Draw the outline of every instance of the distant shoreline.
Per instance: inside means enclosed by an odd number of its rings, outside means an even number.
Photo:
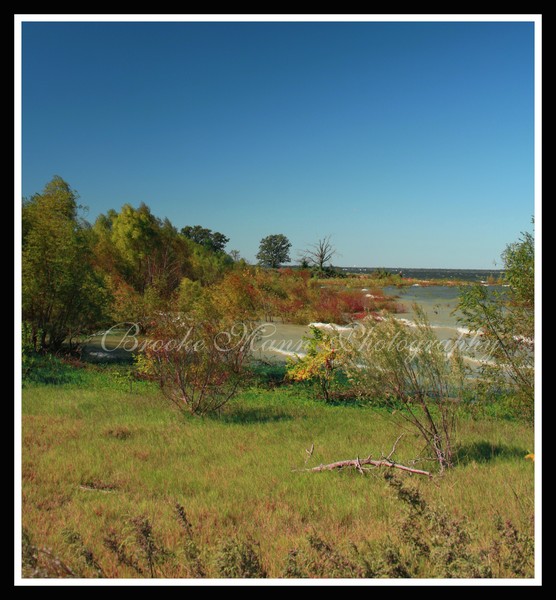
[[[336,266],[331,267],[342,276],[351,277],[372,276],[378,272],[390,276],[398,276],[401,272],[401,279],[406,280],[425,281],[423,282],[440,280],[447,281],[455,281],[483,283],[490,279],[499,280],[504,274],[504,269],[454,269],[432,268],[374,267],[345,267]],[[297,266],[291,266],[287,268],[300,268]]]
[[[504,269],[435,269],[392,267],[328,267],[328,271],[320,276],[313,274],[319,279],[332,285],[356,279],[381,287],[388,285],[402,286],[413,285],[466,285],[476,283],[487,285],[500,285],[504,276]],[[301,269],[299,265],[282,267],[289,269]]]

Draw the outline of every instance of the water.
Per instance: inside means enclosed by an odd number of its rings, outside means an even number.
[[[450,339],[465,332],[458,320],[459,314],[457,308],[460,292],[459,287],[447,286],[413,287],[399,288],[388,286],[383,289],[386,295],[398,296],[398,302],[408,311],[397,316],[412,322],[415,317],[414,303],[423,310],[432,326],[440,339]]]
[[[423,280],[436,280],[441,279],[466,281],[475,282],[484,282],[490,277],[499,278],[505,271],[497,269],[453,269],[409,268],[397,267],[383,268],[379,268],[391,274],[397,274],[401,271],[404,278],[413,278]],[[370,274],[377,270],[377,267],[337,267],[338,270],[348,273]]]
[[[414,303],[418,305],[426,315],[439,340],[463,340],[468,331],[462,323],[458,320],[461,315],[457,309],[460,293],[460,289],[456,286],[433,286],[427,287],[413,286],[400,288],[393,286],[383,288],[385,294],[395,296],[398,302],[404,306],[405,311],[394,316],[405,322],[410,326],[414,323],[415,317]],[[254,357],[266,360],[276,360],[283,361],[296,354],[303,355],[302,337],[309,334],[308,326],[278,323],[267,325],[261,331],[261,336],[258,343],[254,345],[255,350]],[[497,286],[489,286],[489,289],[504,289]],[[345,327],[338,327],[339,331],[344,331]]]

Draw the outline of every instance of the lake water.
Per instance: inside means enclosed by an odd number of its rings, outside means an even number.
[[[457,308],[460,291],[458,287],[450,286],[431,286],[427,287],[415,286],[400,288],[393,286],[384,287],[384,293],[396,297],[398,303],[403,305],[407,311],[394,316],[410,325],[414,322],[415,316],[414,304],[416,304],[425,312],[432,327],[440,340],[460,340],[469,331],[458,320],[459,315]],[[283,361],[296,354],[303,354],[302,343],[302,337],[310,333],[309,326],[277,323],[261,324],[259,339],[253,343],[255,358],[266,360]],[[494,289],[501,289],[497,286],[488,286]],[[340,331],[348,329],[345,327],[339,327]]]
[[[460,291],[458,287],[446,286],[437,286],[423,287],[413,286],[404,288],[388,287],[383,288],[386,295],[398,296],[398,302],[404,306],[407,312],[396,316],[412,322],[415,317],[414,305],[416,304],[425,312],[431,325],[435,330],[440,339],[449,339],[465,332],[458,320],[459,315],[457,308]]]

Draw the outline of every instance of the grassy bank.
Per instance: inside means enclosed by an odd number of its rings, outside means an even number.
[[[155,569],[156,576],[177,577],[192,575],[183,554],[183,536],[176,522],[175,503],[185,507],[197,545],[207,556],[203,573],[208,576],[220,575],[216,549],[232,538],[250,539],[268,576],[283,576],[293,549],[306,546],[309,535],[331,540],[340,547],[386,542],[404,510],[380,474],[363,477],[356,472],[306,473],[292,470],[305,465],[306,449],[315,444],[309,465],[370,454],[388,453],[399,432],[387,413],[360,406],[332,406],[310,400],[301,386],[254,387],[229,404],[219,417],[201,419],[181,416],[167,407],[155,386],[148,383],[129,384],[109,369],[80,369],[57,384],[27,384],[23,390],[23,526],[35,544],[47,547],[67,565],[82,563],[82,575],[95,576],[95,570],[68,540],[78,532],[107,577],[138,576],[136,569],[123,563],[107,546],[105,539],[130,540],[133,519],[144,515],[152,525],[157,544],[168,553]],[[409,478],[428,503],[446,507],[450,517],[469,519],[475,549],[491,547],[497,517],[523,526],[533,513],[533,465],[523,457],[533,449],[533,429],[519,422],[463,419],[459,430],[459,464],[445,478]],[[405,463],[421,453],[420,439],[407,434],[400,443],[395,458]]]
[[[405,287],[409,287],[417,284],[422,287],[444,286],[453,287],[458,287],[474,285],[476,282],[464,280],[450,279],[434,279],[426,280],[408,277],[401,277],[396,274],[391,274],[379,277],[371,275],[361,274],[359,275],[349,274],[344,277],[330,277],[317,280],[320,284],[332,287],[336,286],[340,287],[360,289],[362,287],[371,288],[380,288],[388,286]],[[501,285],[502,279],[490,279],[489,285]]]

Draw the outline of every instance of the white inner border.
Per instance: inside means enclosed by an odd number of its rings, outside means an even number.
[[[542,511],[542,454],[541,378],[542,352],[542,209],[541,203],[542,189],[542,14],[405,14],[353,14],[345,15],[325,14],[321,15],[307,14],[220,14],[140,15],[118,14],[111,15],[51,14],[15,14],[14,19],[14,358],[14,387],[15,393],[14,418],[14,584],[19,585],[35,585],[39,586],[58,585],[216,585],[220,586],[239,585],[331,585],[340,586],[363,585],[416,585],[541,585]],[[251,580],[199,579],[194,580],[172,579],[157,580],[143,579],[118,579],[102,580],[80,579],[22,579],[21,574],[21,346],[21,221],[22,175],[21,154],[21,122],[22,80],[21,76],[22,26],[23,22],[533,22],[535,27],[535,242],[536,267],[535,276],[536,357],[535,390],[535,578],[518,580],[512,579],[484,580],[462,579],[377,580],[359,579],[323,579],[299,580],[281,579]]]

